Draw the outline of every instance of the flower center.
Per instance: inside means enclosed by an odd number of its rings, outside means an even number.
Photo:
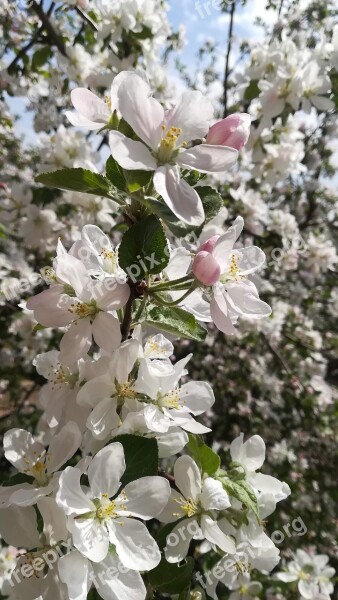
[[[78,316],[79,318],[94,317],[96,316],[99,311],[95,301],[89,302],[91,303],[74,302],[70,305],[69,312],[73,314]]]
[[[112,273],[116,272],[117,268],[117,253],[113,251],[107,251],[106,249],[102,248],[100,255],[103,258],[104,268],[107,272]]]
[[[49,378],[54,387],[55,386],[60,384],[63,385],[68,385],[73,388],[78,379],[76,374],[71,373],[68,367],[65,367],[58,363],[56,368],[49,374]]]
[[[177,147],[177,142],[183,132],[181,128],[179,128],[172,126],[167,130],[165,125],[162,125],[163,132],[163,136],[156,156],[159,162],[163,164],[169,163],[173,161],[177,155],[179,151],[180,146],[186,146],[186,142],[182,141]]]
[[[37,458],[33,464],[27,457],[25,453],[23,456],[23,461],[27,464],[27,468],[23,472],[33,477],[38,486],[43,487],[47,485],[49,481],[49,477],[47,473],[46,466],[46,462],[51,459],[47,452],[44,456],[37,457]]]
[[[134,388],[133,384],[128,382],[123,384],[120,384],[115,381],[116,393],[119,397],[123,399],[128,398],[132,398],[132,399],[136,398],[137,394]]]
[[[237,281],[242,278],[240,274],[240,270],[238,265],[239,257],[236,257],[236,255],[232,253],[230,261],[230,264],[228,268],[222,275],[220,279],[221,282],[224,283],[230,280],[238,282]]]
[[[96,509],[95,518],[102,522],[105,521],[118,518],[117,506],[115,502],[109,499],[108,493],[103,493],[100,499],[93,500],[97,507]],[[121,492],[121,496],[124,501],[127,501],[127,496],[124,490]],[[127,510],[126,506],[119,503],[118,508],[120,510]]]
[[[175,388],[175,389],[165,395],[158,394],[157,403],[160,408],[177,409],[179,409],[182,403],[181,399],[179,395],[179,388]]]
[[[190,497],[186,499],[182,497],[179,497],[181,498],[175,500],[179,505],[180,507],[185,513],[189,518],[199,513],[199,507],[197,502],[196,502],[191,498]],[[179,517],[182,516],[178,513],[174,513],[173,516],[177,516]]]

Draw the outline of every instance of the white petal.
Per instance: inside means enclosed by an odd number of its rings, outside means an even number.
[[[120,501],[124,508],[121,510],[117,505],[117,508],[120,512],[121,516],[125,515],[137,517],[144,520],[148,520],[157,516],[163,509],[169,500],[170,494],[170,486],[168,481],[162,477],[154,476],[140,478],[126,485],[124,491],[127,499],[120,498],[116,498],[116,504]]]
[[[92,120],[87,119],[75,111],[65,111],[65,115],[71,124],[76,127],[84,127],[88,129],[93,131],[101,129],[103,127],[103,123],[99,122],[99,123],[91,121]]]
[[[176,563],[182,561],[187,555],[191,541],[198,528],[197,520],[192,518],[181,521],[176,525],[167,537],[166,544],[164,551],[166,560],[171,563]]]
[[[1,508],[0,513],[0,532],[2,537],[8,545],[11,545],[15,547],[30,549],[39,546],[39,535],[37,527],[37,517],[36,512],[32,506],[23,508],[13,506],[8,508]]]
[[[177,159],[178,164],[207,173],[212,172],[222,172],[236,163],[238,156],[238,151],[232,148],[224,146],[214,146],[206,144],[200,144],[190,149],[184,150],[180,153]]]
[[[114,428],[118,427],[120,419],[117,413],[117,400],[109,397],[99,402],[88,417],[86,425],[92,433],[94,437],[100,440],[103,440],[107,438]]]
[[[233,540],[228,535],[224,534],[218,525],[217,522],[207,515],[203,515],[201,519],[201,528],[203,533],[205,537],[210,543],[214,544],[224,551],[230,554],[235,554],[236,550],[236,546]]]
[[[55,472],[71,458],[79,447],[81,443],[82,436],[80,430],[75,422],[69,422],[54,436],[52,438],[48,450],[47,471],[50,473]]]
[[[202,489],[201,500],[202,505],[204,509],[209,510],[213,509],[218,510],[223,510],[227,508],[231,505],[228,495],[224,489],[220,481],[218,481],[210,477],[209,477],[204,480]]]
[[[169,500],[167,504],[163,510],[157,517],[158,520],[163,523],[171,523],[176,521],[181,518],[186,516],[186,512],[184,510],[182,506],[182,494],[174,489],[171,489],[171,494]]]
[[[161,554],[155,541],[149,533],[145,525],[139,521],[131,518],[120,518],[109,522],[108,526],[110,534],[110,539],[111,543],[115,544],[117,553],[122,563],[127,567],[133,570],[148,571],[156,567],[159,563],[161,558]]]
[[[75,290],[76,296],[80,298],[83,291],[90,281],[90,279],[85,266],[79,259],[69,254],[61,254],[54,260],[54,266],[57,277],[63,282],[71,286]]]
[[[244,225],[244,221],[242,217],[237,217],[230,228],[226,232],[226,233],[220,236],[216,243],[212,252],[213,257],[214,257],[222,268],[224,264],[227,264],[228,259],[231,252],[236,241],[240,235],[243,229]]]
[[[113,359],[111,365],[111,371],[116,379],[121,384],[128,382],[128,378],[133,367],[137,359],[140,349],[140,345],[138,341],[134,339],[129,339],[122,344],[114,354]]]
[[[174,469],[175,484],[186,499],[191,498],[194,500],[198,499],[201,492],[202,485],[200,472],[196,463],[190,456],[185,455],[178,458],[175,464]]]
[[[38,499],[44,496],[49,494],[53,491],[54,487],[53,482],[50,483],[43,487],[31,485],[27,483],[21,484],[20,488],[16,489],[10,497],[10,504],[14,504],[18,506],[22,506],[24,507],[33,505],[37,503]]]
[[[43,519],[43,533],[49,545],[56,545],[59,541],[67,539],[68,534],[66,517],[63,510],[58,506],[54,498],[47,497],[43,497],[38,500],[37,505]]]
[[[202,201],[196,191],[185,181],[180,176],[180,172],[178,166],[164,166],[157,169],[155,173],[153,182],[157,193],[161,195],[166,204],[179,219],[193,226],[201,225],[204,221],[205,217]]]
[[[290,495],[291,491],[288,485],[284,482],[280,481],[274,477],[260,473],[256,473],[250,477],[250,483],[258,490],[263,493],[269,493],[273,494],[277,501],[283,500]]]
[[[101,99],[89,90],[85,88],[77,88],[71,91],[71,100],[74,107],[78,113],[90,121],[99,123],[101,126],[110,120],[111,115],[111,111],[106,103]]]
[[[91,570],[89,561],[76,550],[60,557],[58,564],[58,570],[61,581],[67,585],[69,600],[87,600],[87,596],[91,585]]]
[[[32,466],[44,451],[44,447],[41,443],[36,442],[30,432],[22,429],[15,428],[10,430],[5,433],[3,443],[4,451],[6,459],[17,469],[22,472],[26,471],[28,463]]]
[[[42,325],[49,327],[62,327],[67,325],[73,321],[74,316],[69,309],[73,299],[63,293],[64,289],[64,285],[54,285],[49,289],[44,291],[32,297],[27,301],[26,306],[29,310],[34,310],[34,318]]]
[[[98,307],[103,310],[114,311],[120,309],[125,305],[130,295],[130,289],[128,285],[124,283],[117,283],[113,277],[100,282],[96,282],[92,289],[93,297],[97,303]]]
[[[86,557],[93,562],[101,562],[107,555],[109,547],[109,537],[107,529],[105,525],[101,524],[96,520],[90,519],[82,519],[75,520],[70,517],[68,524],[68,530],[72,533],[74,546]]]
[[[253,273],[262,267],[266,261],[266,257],[264,252],[259,248],[255,246],[250,246],[248,247],[242,248],[238,251],[238,255],[235,250],[236,261],[241,275],[247,275]]]
[[[93,337],[96,344],[106,352],[110,353],[118,348],[121,340],[121,336],[120,323],[119,319],[106,312],[100,311],[93,321],[92,330]]]
[[[133,140],[116,131],[114,131],[109,133],[109,144],[113,158],[115,159],[122,168],[130,170],[137,170],[154,171],[157,166],[157,162],[148,149],[142,142],[136,141]]]
[[[167,128],[173,127],[181,128],[183,132],[181,138],[188,142],[192,140],[204,138],[208,132],[211,121],[214,115],[213,107],[209,99],[204,96],[200,91],[185,91],[180,100],[174,108],[166,114],[166,122]]]
[[[229,314],[229,308],[221,288],[215,286],[213,291],[213,295],[212,299],[210,303],[210,309],[211,317],[214,323],[218,329],[227,335],[234,335],[236,331]]]
[[[151,431],[162,433],[166,433],[170,426],[170,419],[159,410],[156,406],[152,405],[147,405],[144,410],[144,416],[147,428]]]
[[[107,494],[109,498],[110,498],[116,494],[120,486],[120,481],[126,467],[125,462],[123,446],[119,442],[115,443],[111,443],[98,452],[94,457],[88,469],[88,477],[93,497],[100,498],[101,494]]]
[[[118,91],[119,105],[122,115],[132,128],[137,135],[152,148],[156,149],[161,140],[162,132],[161,126],[164,120],[164,111],[160,103],[155,99],[151,97],[151,90],[148,84],[142,78],[135,74],[132,74],[121,83]]]
[[[195,415],[200,415],[211,407],[214,403],[215,399],[211,386],[207,382],[197,381],[190,381],[182,386],[179,391],[179,395],[181,400],[190,412]]]
[[[84,319],[79,319],[73,323],[63,337],[60,343],[60,359],[63,365],[72,365],[81,358],[86,358],[88,352],[92,344],[92,326],[89,318],[82,318]]]
[[[96,583],[96,588],[100,596],[105,600],[145,600],[147,592],[141,576],[137,571],[128,569],[122,565],[118,556],[108,553],[105,559],[99,564],[94,566],[95,579]]]
[[[158,446],[159,454],[159,458],[167,458],[175,455],[181,452],[188,442],[189,440],[187,433],[179,428],[174,426],[169,428],[167,432],[163,434],[157,434],[156,437]]]
[[[254,472],[262,466],[265,460],[265,444],[263,439],[257,435],[251,436],[244,444],[243,442],[244,434],[242,433],[231,443],[230,450],[232,461],[239,462],[250,472]]]
[[[59,507],[63,509],[66,515],[79,514],[77,515],[84,514],[88,512],[95,511],[95,506],[83,491],[80,484],[80,480],[82,473],[80,470],[72,467],[67,467],[60,476],[59,483],[59,489],[56,495],[56,501]]]
[[[257,290],[252,282],[246,282],[242,282],[229,284],[227,288],[227,298],[231,306],[240,314],[248,318],[258,319],[268,317],[271,313],[271,307],[259,298]]]

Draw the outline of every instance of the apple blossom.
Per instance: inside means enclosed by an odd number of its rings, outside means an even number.
[[[250,133],[251,116],[246,113],[236,113],[230,115],[224,119],[215,123],[210,129],[206,138],[206,143],[213,145],[222,145],[231,147],[237,150],[241,150],[248,140]]]

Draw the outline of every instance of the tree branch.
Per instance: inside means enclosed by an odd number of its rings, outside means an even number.
[[[230,56],[232,47],[233,37],[233,32],[234,18],[236,6],[236,0],[233,0],[230,12],[230,18],[228,34],[228,44],[226,56],[225,72],[224,79],[223,89],[224,89],[223,97],[223,101],[224,111],[223,115],[224,119],[227,115],[228,95],[228,80],[230,69]]]
[[[55,45],[63,56],[67,57],[66,49],[64,43],[62,39],[55,30],[52,24],[49,19],[50,11],[49,11],[48,15],[44,12],[41,6],[34,0],[32,0],[31,5],[30,5],[37,15],[41,21],[44,29],[48,34],[50,40],[53,45]]]

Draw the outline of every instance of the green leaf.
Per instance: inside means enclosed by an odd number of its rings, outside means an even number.
[[[150,215],[129,228],[124,234],[118,251],[120,267],[126,272],[133,281],[142,280],[146,273],[156,274],[161,272],[169,262],[168,244],[165,236],[163,228],[158,218],[154,215]]]
[[[220,467],[220,457],[196,435],[189,434],[189,441],[186,447],[190,455],[195,461],[201,470],[203,474],[205,473],[210,476],[216,473],[216,472]]]
[[[178,307],[154,306],[147,309],[145,323],[146,323],[158,329],[178,336],[197,341],[204,341],[208,331],[198,324],[194,315]]]
[[[73,168],[71,169],[64,169],[52,172],[39,174],[35,179],[36,183],[41,183],[49,187],[56,188],[68,191],[76,191],[105,197],[112,198],[110,181],[105,177],[103,175],[80,168]]]
[[[244,95],[244,100],[248,101],[252,101],[254,99],[259,95],[261,91],[258,86],[258,80],[252,80],[249,85],[246,89]]]
[[[32,58],[32,68],[35,72],[37,70],[47,62],[47,61],[53,54],[51,50],[48,46],[45,46],[35,51]]]
[[[136,192],[140,189],[149,184],[152,176],[152,172],[139,170],[135,170],[131,171],[127,170],[124,170],[124,174],[127,182],[127,186],[130,193]]]
[[[33,336],[36,332],[46,329],[47,328],[39,323],[38,323],[33,327],[32,332]]]
[[[113,185],[118,189],[125,192],[127,189],[125,178],[122,170],[118,164],[111,155],[106,162],[106,176]]]
[[[198,186],[194,188],[200,197],[202,201],[203,206],[205,215],[205,220],[204,224],[207,223],[216,216],[219,212],[223,205],[223,201],[221,196],[216,190],[209,186]]]
[[[124,486],[128,483],[142,477],[158,475],[158,449],[156,440],[152,438],[147,438],[134,435],[125,434],[117,437],[114,441],[121,443],[124,449],[126,465],[126,470],[121,481]]]
[[[189,587],[190,587],[194,565],[194,559],[190,557],[187,557],[184,563],[180,566],[174,563],[168,563],[164,558],[156,568],[149,572],[148,576],[151,586],[161,593],[172,594],[177,594]]]
[[[244,480],[237,481],[233,481],[226,477],[221,477],[223,478],[219,478],[224,488],[230,496],[237,498],[243,505],[254,513],[258,521],[260,520],[259,516],[259,512],[257,498],[253,490],[249,484]]]

